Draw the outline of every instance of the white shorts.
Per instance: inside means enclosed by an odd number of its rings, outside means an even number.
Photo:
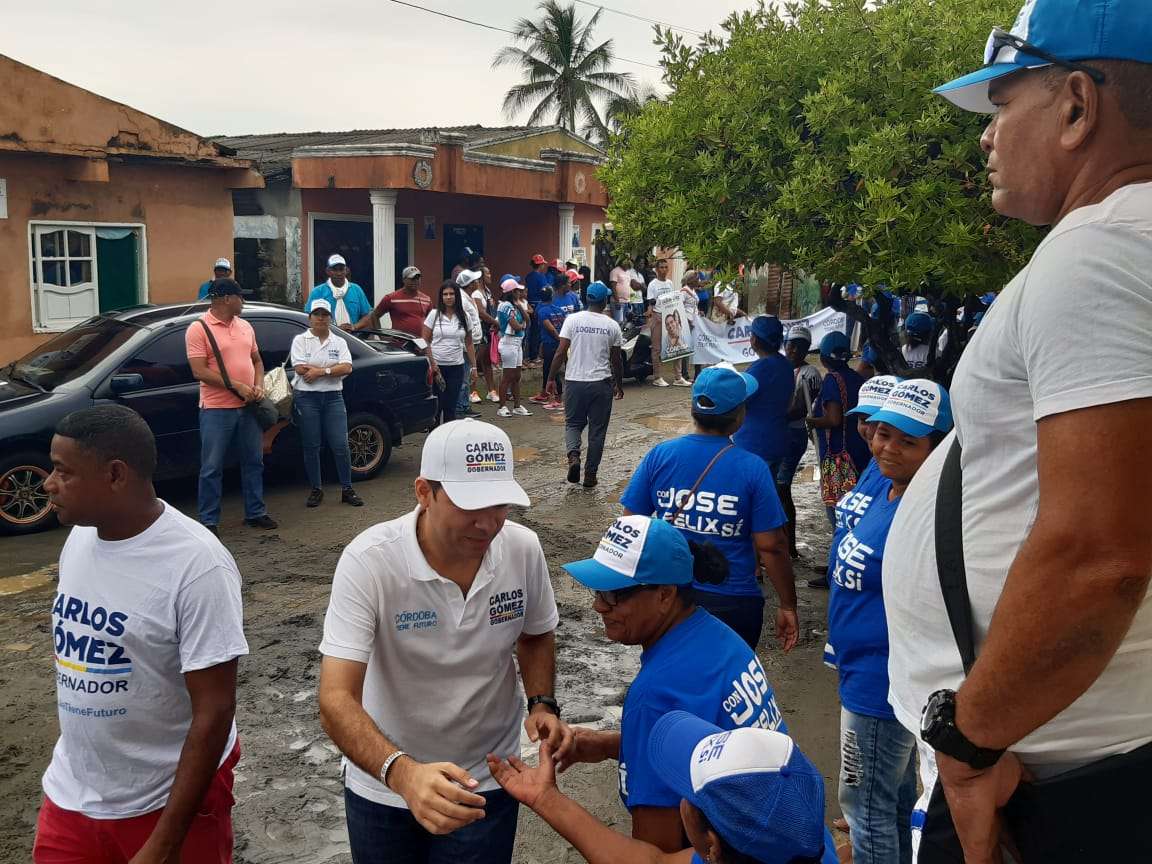
[[[523,365],[523,338],[519,337],[502,336],[499,343],[499,352],[502,369],[517,369]]]

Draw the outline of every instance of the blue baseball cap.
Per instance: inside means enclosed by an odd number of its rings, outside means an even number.
[[[502,286],[507,280],[512,280],[520,284],[524,283],[521,277],[517,275],[508,273],[503,275],[500,279],[498,284]]]
[[[857,405],[846,413],[851,414],[858,414],[870,419],[874,413],[879,411],[894,388],[901,382],[900,378],[890,375],[879,375],[869,379],[860,387]]]
[[[752,323],[751,330],[753,335],[770,347],[777,347],[783,343],[784,335],[783,323],[775,316],[762,315],[755,318]]]
[[[918,311],[910,314],[905,321],[904,327],[907,332],[916,334],[922,336],[926,336],[930,335],[934,325],[934,320],[927,312]]]
[[[692,393],[692,409],[702,414],[718,415],[728,413],[737,408],[758,391],[758,383],[755,378],[736,369],[730,363],[722,362],[701,371],[694,383]]]
[[[589,301],[599,303],[606,301],[610,297],[610,292],[607,286],[601,281],[595,281],[590,284],[586,290],[586,296]]]
[[[980,113],[994,113],[996,109],[988,95],[990,81],[1019,71],[1053,65],[1055,59],[1068,62],[1107,59],[1152,63],[1152,13],[1146,0],[1027,0],[1010,31],[994,30],[986,45],[983,68],[938,87],[933,91],[964,110]]]
[[[831,331],[822,338],[819,347],[819,352],[821,356],[843,359],[847,359],[851,353],[850,343],[847,335],[840,331]]]
[[[824,784],[821,774],[789,736],[775,731],[750,727],[726,731],[689,713],[677,710],[664,714],[653,727],[648,740],[649,763],[672,790],[701,811],[720,837],[736,851],[762,862],[786,862],[796,859],[817,859],[832,849],[832,842],[824,827]]]
[[[935,382],[927,379],[908,379],[893,388],[881,408],[870,416],[870,422],[884,422],[913,437],[922,437],[934,432],[948,432],[954,426],[949,395],[945,389]]]
[[[619,590],[640,585],[687,585],[693,581],[693,557],[686,539],[669,522],[641,515],[618,517],[602,537],[592,558],[565,564],[561,567],[583,585],[593,590]]]

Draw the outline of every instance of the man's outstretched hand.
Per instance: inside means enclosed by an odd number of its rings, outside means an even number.
[[[556,775],[552,749],[548,743],[542,743],[539,752],[539,766],[530,767],[516,756],[511,756],[506,760],[489,753],[487,759],[488,766],[493,777],[514,799],[534,810],[545,795],[556,789]]]

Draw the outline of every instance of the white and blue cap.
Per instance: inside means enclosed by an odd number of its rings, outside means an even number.
[[[648,757],[661,779],[679,795],[701,810],[719,836],[736,851],[762,862],[785,862],[797,859],[819,859],[830,840],[824,827],[824,785],[822,775],[787,734],[751,727],[726,731],[685,711],[672,711],[657,720],[648,739]]]
[[[858,396],[857,405],[846,413],[851,414],[858,414],[870,419],[882,407],[894,388],[901,382],[900,378],[890,375],[878,375],[869,379],[861,386]]]
[[[584,586],[595,591],[619,590],[644,585],[687,585],[693,581],[693,557],[687,541],[676,528],[666,521],[640,515],[618,517],[602,537],[592,558],[564,564],[563,569]]]
[[[980,113],[993,113],[996,109],[988,95],[990,82],[1013,72],[1053,65],[1051,59],[1072,62],[1100,59],[1124,60],[1152,63],[1152,13],[1146,0],[1027,0],[1020,11],[1009,35],[1027,43],[1049,57],[1026,53],[994,31],[987,43],[983,68],[941,86],[933,91],[964,110]]]
[[[753,376],[740,372],[730,363],[722,362],[701,371],[694,383],[692,393],[692,410],[701,414],[718,415],[729,413],[753,396],[758,390],[758,382]]]
[[[913,437],[923,437],[935,432],[948,432],[954,426],[949,396],[946,390],[937,383],[927,379],[908,379],[894,387],[881,408],[870,416],[870,422],[886,423]]]

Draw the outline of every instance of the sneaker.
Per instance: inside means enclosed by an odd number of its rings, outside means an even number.
[[[679,376],[672,382],[672,386],[687,387],[693,386],[691,381],[686,379],[681,376]]]
[[[505,405],[500,408],[497,412],[497,417],[508,418],[513,416],[512,411]]]
[[[552,411],[563,410],[564,406],[563,401],[552,401],[544,404],[543,407],[546,410]]]
[[[545,393],[541,393],[530,397],[528,401],[539,404],[544,404],[551,400]]]
[[[476,390],[470,392],[469,401],[474,404],[482,401],[480,396]]]
[[[357,494],[352,487],[346,487],[342,490],[341,499],[342,503],[348,504],[355,507],[360,507],[364,505],[364,501]]]
[[[586,474],[582,485],[586,488],[594,488],[598,483],[597,475],[593,473]]]
[[[458,417],[463,418],[471,418],[473,419],[482,418],[483,415],[479,412],[470,408],[460,413],[459,412]]]
[[[319,506],[323,500],[324,494],[323,490],[319,488],[313,488],[310,493],[306,501],[306,507],[311,508]]]
[[[500,398],[495,391],[489,391],[485,398],[490,402],[499,404],[501,402]]]
[[[825,576],[820,578],[809,580],[807,582],[808,587],[820,590],[831,590],[827,576]]]
[[[671,385],[662,378],[654,378],[651,382],[653,386],[660,387],[667,387]]]
[[[521,405],[522,406],[517,406],[512,410],[512,414],[519,416],[532,416],[532,413],[528,409]]]
[[[575,484],[580,482],[580,452],[575,450],[568,453],[568,459],[567,482]]]
[[[245,519],[245,523],[248,527],[259,528],[267,530],[275,529],[279,527],[277,522],[267,514],[251,519]]]

